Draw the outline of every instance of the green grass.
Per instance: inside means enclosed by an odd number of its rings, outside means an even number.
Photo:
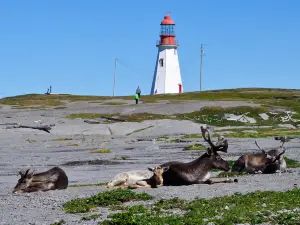
[[[66,223],[62,218],[60,221],[53,223],[49,224],[52,225],[62,225]]]
[[[300,130],[296,129],[298,130],[292,129],[294,130],[283,130],[265,129],[255,129],[253,130],[257,132],[236,132],[228,133],[225,135],[223,135],[227,137],[242,138],[261,138],[277,136],[294,136],[300,135]]]
[[[69,187],[83,187],[98,186],[103,186],[106,184],[104,183],[96,183],[94,184],[75,184],[67,186]]]
[[[290,159],[286,157],[283,158],[285,159],[287,166],[287,168],[299,168],[300,167],[300,163],[296,160]]]
[[[111,153],[111,150],[108,148],[104,148],[103,149],[93,150],[89,152],[91,153]]]
[[[121,203],[138,200],[149,200],[153,198],[153,197],[145,193],[140,193],[138,194],[128,189],[124,190],[120,189],[115,189],[115,190],[103,192],[97,194],[87,198],[82,198],[76,199],[69,201],[63,205],[64,210],[68,213],[84,213],[89,212],[92,208],[104,206],[120,205]]]
[[[207,150],[207,149],[204,145],[200,144],[192,144],[194,145],[190,145],[185,147],[184,148],[185,151],[190,150]]]
[[[101,117],[102,116],[112,117],[113,116],[117,116],[117,114],[106,114],[90,113],[78,113],[74,114],[71,114],[66,117],[66,118],[71,119],[81,118],[82,119],[96,119]]]
[[[238,223],[244,223],[257,224],[265,222],[293,225],[300,223],[300,213],[293,210],[299,207],[300,195],[300,189],[295,189],[284,192],[268,191],[258,191],[244,195],[237,193],[233,195],[218,197],[207,199],[197,199],[190,202],[176,198],[172,199],[159,201],[149,208],[142,205],[137,205],[130,207],[123,207],[124,211],[117,213],[113,213],[109,215],[109,219],[100,223],[104,225],[121,224],[132,224],[137,225],[150,224],[154,225],[163,224],[177,225],[190,224],[206,224],[210,223],[232,225]],[[280,210],[292,210],[289,212]],[[176,211],[183,214],[176,213]]]
[[[94,220],[98,219],[101,215],[102,214],[93,214],[91,215],[84,216],[80,219],[83,221],[87,221]]]

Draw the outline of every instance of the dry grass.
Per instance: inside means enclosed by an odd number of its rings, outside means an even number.
[[[91,153],[111,153],[111,150],[108,148],[104,148],[103,149],[93,150],[89,152]]]

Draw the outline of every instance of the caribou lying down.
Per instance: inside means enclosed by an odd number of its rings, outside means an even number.
[[[283,143],[280,147],[279,149],[272,149],[268,151],[264,151],[266,150],[260,148],[256,141],[254,142],[261,151],[260,153],[246,154],[242,155],[239,159],[237,159],[232,167],[232,171],[234,171],[250,173],[254,174],[255,173],[261,173],[268,174],[280,172],[284,172],[286,169],[286,163],[283,155],[285,152],[285,148],[283,147],[284,141]]]
[[[207,152],[205,153],[195,160],[187,163],[177,161],[173,161],[162,164],[160,167],[170,167],[163,175],[163,186],[175,186],[196,184],[207,183],[205,184],[224,183],[228,183],[237,182],[237,180],[231,181],[233,180],[214,181],[210,180],[210,170],[214,168],[216,169],[220,169],[224,171],[229,171],[230,167],[227,161],[226,161],[217,153],[218,151],[227,152],[228,146],[228,142],[223,137],[219,137],[217,143],[213,144],[211,140],[209,131],[201,126],[202,136],[207,143],[211,146],[207,148]],[[206,132],[209,135],[206,139]]]
[[[112,187],[119,186],[123,189],[127,188],[131,188],[133,189],[141,187],[148,187],[155,188],[158,186],[162,186],[163,182],[163,179],[162,174],[170,168],[166,167],[156,167],[154,168],[148,168],[148,171],[133,171],[123,172],[116,175],[110,182],[105,185],[108,188]]]
[[[68,186],[68,178],[66,174],[61,168],[57,167],[54,167],[49,170],[41,173],[33,174],[35,172],[29,172],[30,169],[26,170],[26,172],[20,172],[18,173],[22,176],[21,177],[18,181],[17,185],[14,188],[13,193],[25,193],[27,192],[46,191],[58,189],[66,189]]]

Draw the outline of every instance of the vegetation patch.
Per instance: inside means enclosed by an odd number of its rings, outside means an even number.
[[[162,136],[155,139],[155,140],[160,142],[171,143],[179,143],[180,141],[180,139],[178,138],[173,138],[166,136]]]
[[[204,145],[200,144],[196,144],[198,143],[184,147],[184,149],[185,151],[190,150],[207,150],[207,149]]]
[[[94,220],[98,219],[101,215],[102,214],[93,214],[91,215],[83,216],[81,219],[81,220],[86,221]]]
[[[108,219],[100,223],[105,225],[120,224],[133,224],[137,225],[150,224],[208,224],[212,223],[217,224],[242,224],[246,223],[255,224],[265,223],[278,224],[284,224],[291,225],[300,223],[299,203],[300,199],[300,189],[299,188],[284,192],[268,191],[258,191],[243,195],[239,193],[233,195],[211,198],[213,199],[198,199],[188,202],[177,198],[158,202],[149,208],[141,205],[137,205],[130,207],[126,207],[124,211],[110,214]]]
[[[74,146],[79,146],[79,144],[75,143],[70,143],[65,146],[71,146],[76,147]]]
[[[61,220],[60,220],[57,222],[55,222],[49,225],[62,225],[66,223],[62,218]]]
[[[93,208],[103,206],[119,205],[119,204],[130,201],[143,200],[150,200],[154,198],[152,196],[145,193],[140,193],[138,194],[129,189],[124,190],[120,189],[115,189],[115,190],[99,193],[90,197],[86,198],[75,199],[68,202],[64,204],[64,210],[68,213],[83,213],[88,212]]]
[[[78,113],[74,114],[71,114],[66,117],[66,118],[71,119],[75,119],[79,118],[84,119],[94,119],[101,118],[101,116],[108,116],[112,117],[113,116],[117,116],[117,114],[106,114],[90,113]]]
[[[193,134],[187,134],[182,136],[181,138],[186,139],[193,139],[191,138],[197,139],[195,138],[199,139],[197,138],[202,138],[202,135],[200,133],[197,133]]]
[[[240,138],[261,138],[277,136],[294,136],[300,135],[300,130],[296,129],[298,130],[292,129],[294,130],[284,130],[266,129],[254,129],[253,132],[244,132],[238,131],[240,132],[235,132],[229,133],[223,136],[229,137]]]
[[[93,150],[89,152],[91,153],[111,153],[111,150],[108,148],[104,148],[103,149]]]
[[[285,159],[287,166],[287,168],[299,168],[300,166],[300,165],[299,161],[295,160],[285,157],[283,158]]]

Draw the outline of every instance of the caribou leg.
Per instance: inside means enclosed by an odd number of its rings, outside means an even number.
[[[238,179],[233,179],[235,180],[230,179],[224,180],[214,181],[210,179],[207,180],[203,183],[207,184],[212,185],[210,184],[223,183],[237,183],[238,181]]]

